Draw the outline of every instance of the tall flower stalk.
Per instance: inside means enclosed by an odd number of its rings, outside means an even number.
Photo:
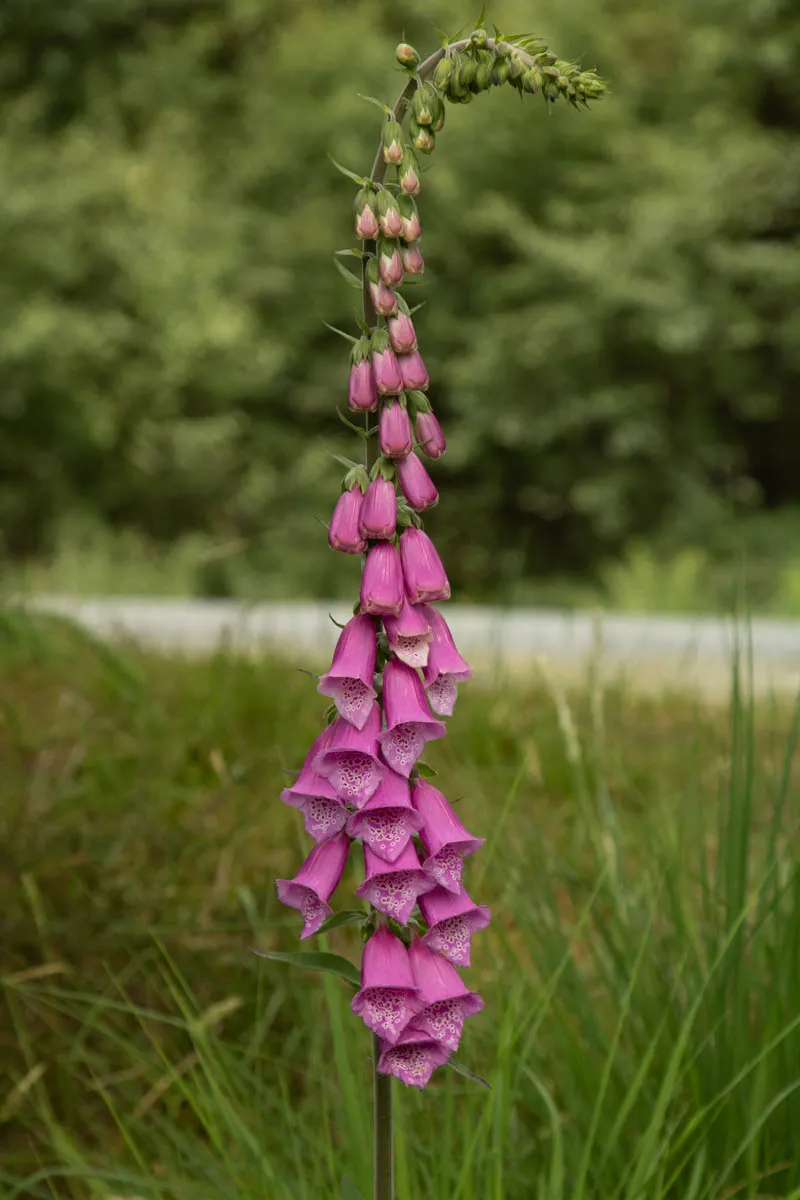
[[[352,344],[348,397],[350,413],[363,413],[363,428],[346,421],[364,441],[364,463],[349,463],[329,527],[329,544],[336,551],[364,556],[360,592],[352,619],[342,629],[329,670],[319,680],[318,691],[331,700],[326,724],[316,739],[297,778],[281,797],[301,812],[314,846],[293,879],[278,881],[279,899],[302,914],[304,939],[340,923],[329,904],[357,842],[364,874],[355,894],[369,906],[355,916],[363,930],[363,956],[352,1011],[372,1033],[374,1066],[375,1200],[394,1200],[392,1149],[392,1078],[422,1089],[457,1050],[466,1019],[481,1011],[484,1000],[464,982],[458,968],[469,966],[473,935],[490,924],[490,909],[470,896],[464,884],[465,861],[483,842],[465,828],[421,759],[427,742],[442,738],[456,703],[458,685],[471,677],[470,667],[458,651],[440,605],[451,597],[447,574],[420,516],[439,501],[428,467],[444,455],[447,444],[428,395],[429,379],[408,301],[399,289],[424,273],[417,195],[423,187],[423,163],[432,153],[445,124],[445,102],[467,104],[481,92],[503,84],[552,102],[562,97],[576,107],[602,95],[605,87],[594,72],[562,60],[534,37],[506,38],[477,29],[468,38],[445,44],[422,63],[414,48],[401,43],[395,54],[408,79],[394,107],[387,108],[372,172],[365,178],[339,168],[359,185],[354,204],[355,234],[361,245],[339,253],[360,260],[360,278],[339,264],[341,272],[361,290],[360,337],[343,334]],[[342,975],[352,980],[352,967],[343,960]],[[306,965],[323,965],[312,953]]]

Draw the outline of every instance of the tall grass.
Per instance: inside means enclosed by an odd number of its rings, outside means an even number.
[[[297,923],[273,901],[273,879],[300,856],[303,841],[296,817],[278,802],[282,768],[299,764],[320,713],[311,681],[281,664],[222,655],[186,662],[99,646],[70,628],[7,614],[0,629],[0,806],[3,972],[0,1059],[9,1069],[0,1097],[0,1189],[5,1197],[173,1200],[314,1200],[337,1196],[345,1172],[367,1197],[370,1173],[369,1037],[348,1011],[351,989],[334,977],[300,973],[250,954],[251,947],[293,949]],[[718,1200],[800,1196],[800,867],[796,861],[799,711],[749,699],[746,662],[736,668],[728,712],[703,710],[686,697],[641,698],[593,684],[566,695],[546,673],[506,691],[467,691],[434,762],[467,823],[490,840],[468,875],[469,891],[494,909],[495,922],[477,942],[469,980],[487,996],[485,1013],[468,1024],[459,1057],[490,1089],[446,1069],[422,1095],[398,1087],[397,1200]],[[327,935],[329,947],[357,959],[358,949],[346,928]]]

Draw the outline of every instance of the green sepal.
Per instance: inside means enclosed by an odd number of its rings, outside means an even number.
[[[435,68],[432,79],[433,86],[440,91],[445,91],[449,86],[453,72],[454,65],[451,57],[445,56],[440,61]]]
[[[488,36],[486,30],[482,28],[476,28],[470,36],[470,41],[472,45],[480,49],[486,47],[488,40]]]
[[[390,348],[391,345],[388,333],[385,329],[379,328],[375,328],[371,335],[371,349],[372,353],[381,353]]]
[[[335,704],[331,704],[324,710],[323,718],[326,724],[329,725],[335,720],[338,711]]]
[[[359,339],[358,339],[323,320],[322,324],[328,329],[349,342],[355,346],[358,344]]]
[[[353,206],[354,214],[358,215],[362,212],[365,205],[373,208],[376,201],[376,194],[375,189],[371,186],[366,186],[359,189],[354,198]]]
[[[370,481],[375,480],[380,476],[385,482],[394,482],[396,477],[396,468],[393,460],[381,454],[377,459],[370,472]]]
[[[375,284],[380,283],[380,274],[378,261],[376,257],[371,256],[367,262],[366,273],[368,283]]]
[[[471,88],[476,78],[477,72],[477,64],[473,58],[464,56],[461,61],[459,71],[461,88]]]
[[[378,213],[379,217],[385,217],[391,208],[398,208],[398,203],[393,194],[385,188],[378,193],[377,202]]]
[[[351,364],[356,365],[370,357],[370,339],[368,334],[363,334],[355,343],[351,352]]]
[[[345,176],[362,187],[366,187],[370,185],[370,180],[366,177],[358,175],[346,168],[330,155],[327,156],[336,169]]]
[[[388,149],[394,142],[402,144],[402,129],[397,121],[390,119],[384,124],[383,131],[383,146]]]
[[[475,80],[470,89],[477,93],[488,90],[492,83],[491,72],[491,68],[488,63],[482,62],[478,64]]]
[[[365,101],[374,105],[382,110],[387,117],[391,116],[392,111],[391,107],[374,97],[366,95],[360,93],[356,93],[357,97]]]
[[[254,950],[253,953],[259,957],[265,958],[310,970],[325,972],[334,974],[357,988],[361,986],[360,974],[351,962],[337,955],[325,952],[298,952],[286,953],[271,951]]]
[[[437,770],[428,764],[421,760],[418,760],[415,766],[415,770],[419,776],[425,779],[430,779],[435,778],[438,774]]]
[[[411,420],[415,419],[417,414],[422,413],[430,413],[432,409],[431,405],[425,393],[419,390],[414,390],[408,393],[409,409],[414,415]]]
[[[358,486],[362,493],[365,493],[369,485],[369,481],[366,469],[362,464],[353,464],[348,471],[342,482],[342,492],[351,490],[353,487]]]

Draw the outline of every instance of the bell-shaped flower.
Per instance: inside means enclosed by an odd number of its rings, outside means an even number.
[[[277,881],[278,898],[286,905],[297,909],[302,913],[304,924],[301,939],[306,939],[316,933],[332,911],[328,903],[339,882],[348,856],[350,841],[346,834],[342,833],[316,844],[293,880],[281,879]]]
[[[358,838],[379,857],[390,863],[395,862],[408,844],[410,837],[422,827],[423,819],[412,806],[408,781],[390,770],[368,803],[359,811],[351,816],[347,825],[347,832],[351,838]]]
[[[397,463],[397,473],[402,491],[411,508],[417,511],[423,511],[436,505],[438,501],[438,491],[418,456],[412,452]]]
[[[398,301],[395,292],[381,280],[377,259],[371,258],[367,265],[367,279],[370,297],[373,306],[378,315],[388,316],[398,312]]]
[[[398,552],[390,542],[378,542],[369,549],[361,579],[360,604],[362,612],[380,616],[397,616],[401,612],[404,597],[403,570]]]
[[[426,391],[429,385],[429,377],[420,353],[416,350],[400,356],[398,360],[402,381],[402,390],[411,390],[415,389]]]
[[[395,395],[402,391],[403,387],[400,369],[400,360],[395,355],[391,347],[389,337],[386,331],[378,329],[373,332],[371,340],[372,350],[372,363],[376,386],[379,395]]]
[[[433,718],[430,712],[422,683],[416,671],[407,665],[393,658],[387,663],[383,673],[383,700],[386,729],[377,736],[384,761],[399,774],[408,778],[427,741],[445,736],[446,724]]]
[[[394,862],[390,863],[376,855],[368,846],[364,846],[365,871],[366,877],[364,883],[356,890],[356,895],[366,900],[378,911],[405,925],[410,917],[419,896],[433,887],[433,882],[422,869],[413,842],[409,842]]]
[[[389,540],[395,536],[397,517],[397,497],[394,483],[379,473],[370,483],[365,496],[361,514],[361,533],[366,540]]]
[[[407,410],[399,400],[382,403],[379,420],[379,441],[381,452],[387,457],[394,459],[402,459],[410,453],[412,448],[412,432],[410,420]]]
[[[405,529],[400,538],[400,552],[407,595],[412,604],[417,604],[449,599],[450,595],[450,585],[438,554],[431,540],[425,532],[412,526]]]
[[[377,736],[380,730],[381,718],[379,705],[374,704],[362,730],[339,717],[333,722],[330,740],[324,749],[317,754],[313,763],[314,769],[330,781],[338,798],[358,808],[367,803],[386,774],[386,767],[378,758]]]
[[[423,820],[421,836],[428,855],[422,865],[439,886],[454,894],[460,893],[464,858],[473,853],[483,845],[484,839],[474,838],[459,820],[450,804],[442,793],[423,778],[417,778],[412,787],[412,804]]]
[[[322,694],[333,699],[339,715],[360,730],[364,727],[374,704],[376,693],[373,683],[376,662],[377,634],[374,620],[369,615],[360,614],[353,617],[345,626],[338,639],[330,669],[320,678],[317,690]]]
[[[458,1049],[465,1019],[480,1012],[484,1005],[482,997],[466,987],[455,967],[441,956],[432,951],[416,938],[412,943],[408,953],[415,983],[425,1004],[424,1008],[415,1014],[408,1028],[415,1032],[422,1033],[454,1052]]]
[[[429,948],[459,966],[470,966],[471,939],[474,932],[486,928],[491,920],[490,910],[485,906],[474,904],[464,888],[456,895],[442,887],[437,887],[420,898],[420,907],[424,918],[429,927],[422,940]]]
[[[385,927],[381,926],[366,943],[363,950],[361,973],[361,988],[351,1001],[351,1010],[363,1019],[366,1026],[388,1043],[394,1043],[417,1011],[422,1007],[422,1001],[414,981],[405,944]]]
[[[420,451],[431,459],[439,459],[446,451],[446,442],[439,423],[432,410],[427,412],[418,412],[414,423],[415,435]]]
[[[402,283],[404,271],[399,248],[396,241],[389,239],[381,240],[379,248],[379,268],[380,278],[386,286],[395,286]]]
[[[405,597],[399,617],[388,617],[384,619],[384,628],[388,638],[390,648],[400,661],[415,669],[424,667],[428,661],[429,645],[432,636],[425,606],[413,605]]]
[[[303,814],[305,829],[315,841],[321,841],[341,831],[346,824],[348,813],[329,781],[318,774],[313,768],[312,764],[317,755],[329,744],[332,728],[327,725],[315,740],[295,782],[281,792],[281,800],[288,805],[297,809]]]
[[[392,347],[396,354],[400,355],[411,352],[417,348],[417,339],[414,327],[409,315],[401,311],[387,320],[387,327]]]
[[[364,552],[367,545],[360,532],[361,513],[364,496],[359,484],[356,484],[342,492],[334,508],[329,527],[328,540],[332,549],[346,553],[359,554]]]
[[[417,244],[413,243],[405,246],[400,250],[401,268],[405,275],[412,276],[423,275],[425,268],[424,259]]]
[[[427,1085],[435,1069],[443,1065],[449,1058],[450,1052],[442,1043],[431,1038],[424,1033],[404,1030],[395,1044],[385,1041],[380,1043],[381,1051],[377,1069],[380,1074],[395,1076],[404,1084],[422,1089]]]
[[[364,411],[377,411],[378,398],[370,356],[371,350],[370,339],[363,335],[354,345],[352,350],[348,392],[348,403],[351,410]]]
[[[440,716],[451,716],[457,696],[457,685],[470,679],[473,675],[470,666],[458,652],[446,621],[440,612],[431,606],[426,606],[426,614],[430,622],[432,639],[424,676],[429,702],[434,712]]]
[[[404,223],[397,204],[389,191],[383,189],[378,194],[377,206],[380,230],[384,237],[395,238],[400,237],[404,231]]]

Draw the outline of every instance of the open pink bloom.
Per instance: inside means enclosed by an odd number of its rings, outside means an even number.
[[[360,808],[371,798],[386,773],[386,767],[378,759],[377,736],[380,730],[381,718],[379,705],[373,705],[363,729],[359,730],[339,716],[332,724],[330,740],[325,748],[317,754],[313,764],[315,770],[330,781],[337,796],[343,801]]]
[[[293,880],[278,879],[277,884],[278,897],[285,905],[298,909],[303,916],[304,926],[300,939],[305,939],[315,934],[331,912],[328,901],[338,885],[348,856],[350,841],[346,834],[342,833],[316,844]]]
[[[431,459],[439,459],[446,451],[446,442],[438,421],[433,412],[419,412],[415,421],[415,435],[421,452]]]
[[[401,267],[405,274],[411,276],[419,275],[424,273],[424,261],[418,246],[415,242],[402,248],[401,255]]]
[[[359,838],[379,857],[390,863],[395,861],[406,847],[411,836],[421,828],[423,820],[419,813],[412,807],[408,781],[390,770],[368,803],[350,818],[347,825],[347,832],[351,838]]]
[[[406,528],[400,538],[400,552],[407,595],[412,604],[417,604],[449,599],[450,595],[450,586],[441,561],[431,540],[425,532],[414,527]]]
[[[455,964],[462,966],[470,966],[470,950],[472,933],[487,927],[491,919],[490,910],[485,906],[475,905],[464,888],[456,895],[441,887],[436,887],[420,899],[420,908],[429,929],[422,939],[423,943]]]
[[[412,1017],[423,1005],[414,981],[406,947],[402,941],[384,927],[379,927],[364,946],[361,970],[361,988],[351,1002],[351,1010],[362,1018],[366,1026],[389,1043],[395,1042]]]
[[[399,249],[396,243],[388,241],[381,243],[379,259],[379,266],[380,278],[386,286],[395,286],[403,282],[403,265]]]
[[[445,959],[432,951],[419,940],[414,939],[408,952],[415,983],[425,1003],[425,1008],[414,1015],[408,1029],[425,1034],[453,1052],[457,1050],[466,1017],[474,1015],[482,1010],[484,1003],[482,997],[466,987],[455,967]]]
[[[331,548],[346,553],[360,554],[367,548],[360,531],[360,521],[363,496],[360,488],[357,484],[341,494],[334,509],[329,527],[329,544]]]
[[[363,359],[359,362],[352,364],[350,370],[348,396],[348,404],[351,409],[361,411],[376,411],[378,403],[377,391],[374,380],[371,362],[367,359]]]
[[[445,736],[446,730],[444,723],[433,718],[430,712],[422,683],[416,671],[393,657],[386,665],[383,675],[383,702],[387,728],[378,737],[384,762],[407,779],[426,742]]]
[[[446,621],[439,611],[431,606],[426,606],[426,615],[430,621],[432,640],[424,677],[429,701],[432,708],[439,716],[452,716],[457,694],[457,685],[470,679],[472,675],[471,667],[458,652]]]
[[[388,639],[390,648],[400,661],[414,668],[422,668],[428,663],[429,645],[432,636],[425,606],[416,606],[409,603],[408,599],[404,598],[402,610],[399,617],[388,617],[384,619],[384,626]]]
[[[397,510],[397,497],[394,483],[378,475],[368,486],[361,513],[361,534],[368,540],[387,540],[392,538],[396,532]]]
[[[410,316],[401,311],[394,316],[389,318],[387,322],[387,328],[392,346],[396,354],[405,354],[417,349],[417,337]]]
[[[369,288],[371,300],[377,314],[387,316],[394,314],[398,311],[398,303],[396,295],[392,288],[379,281],[369,281]]]
[[[377,634],[374,620],[369,615],[359,614],[347,623],[339,636],[330,669],[320,679],[317,691],[333,699],[339,715],[359,729],[363,729],[371,711],[377,694],[373,685],[375,671]]]
[[[404,354],[398,359],[402,381],[402,390],[419,390],[426,391],[429,385],[429,377],[423,361],[419,351],[415,350],[408,354]]]
[[[315,841],[321,841],[339,832],[344,828],[349,814],[328,780],[317,774],[311,764],[316,757],[330,743],[331,727],[327,726],[315,740],[296,781],[281,792],[281,800],[288,805],[297,809],[303,813],[305,829]]]
[[[405,1030],[395,1044],[387,1042],[381,1043],[381,1052],[378,1065],[378,1072],[387,1075],[393,1075],[406,1085],[424,1088],[430,1080],[434,1069],[445,1064],[451,1053],[441,1042],[431,1039],[424,1033]]]
[[[473,837],[458,819],[453,809],[442,793],[422,777],[414,781],[412,792],[412,804],[424,821],[421,836],[429,857],[423,862],[423,867],[436,881],[439,886],[455,894],[460,892],[464,858],[479,849],[485,840]]]
[[[417,511],[423,511],[435,505],[438,501],[438,492],[421,461],[412,451],[397,463],[397,474],[403,493],[411,508]]]
[[[396,395],[403,390],[403,385],[399,363],[400,361],[395,355],[390,346],[384,350],[373,352],[372,361],[377,390],[380,395]]]
[[[374,908],[402,924],[406,924],[420,895],[435,886],[433,882],[422,869],[413,842],[409,841],[404,849],[393,863],[387,862],[372,851],[368,845],[364,847],[366,881],[356,890],[356,895],[368,901]]]
[[[363,612],[381,616],[397,616],[401,612],[404,597],[403,572],[400,557],[395,547],[389,542],[380,542],[370,547],[361,580],[360,603]]]
[[[412,446],[412,433],[409,415],[407,411],[398,401],[391,403],[384,403],[381,407],[379,422],[379,439],[381,452],[386,456],[394,459],[403,458],[411,452]]]

